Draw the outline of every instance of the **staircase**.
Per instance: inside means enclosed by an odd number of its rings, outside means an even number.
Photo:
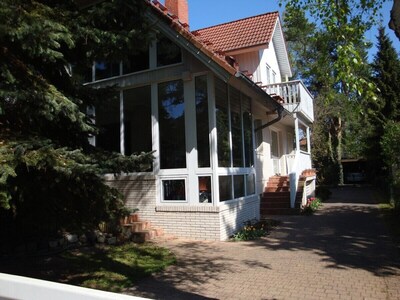
[[[157,229],[151,226],[150,222],[146,221],[140,220],[138,214],[134,213],[122,219],[121,220],[122,234],[122,238],[126,240],[130,240],[137,243],[143,243],[159,236],[163,235],[163,231],[161,229]]]
[[[290,184],[288,176],[271,176],[269,180],[263,194],[262,195],[260,205],[260,211],[261,217],[268,215],[289,215],[296,214],[300,213],[302,197],[305,179],[304,177],[300,177],[298,187],[295,204],[295,208],[291,208],[290,203]]]

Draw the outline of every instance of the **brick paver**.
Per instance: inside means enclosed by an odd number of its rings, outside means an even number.
[[[126,293],[157,299],[400,299],[400,267],[399,250],[389,237],[382,221],[378,216],[378,207],[373,197],[374,191],[368,188],[343,187],[335,190],[329,202],[314,216],[279,216],[283,223],[267,237],[253,242],[213,242],[176,239],[166,239],[159,241],[160,245],[170,248],[177,255],[178,263],[160,274],[142,281],[130,289]]]

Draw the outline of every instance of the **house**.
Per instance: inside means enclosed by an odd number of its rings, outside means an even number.
[[[260,202],[271,202],[264,192],[270,179],[286,182],[287,205],[293,209],[299,189],[304,200],[314,189],[315,176],[301,177],[303,171],[311,168],[309,128],[313,121],[313,104],[311,96],[301,81],[287,81],[292,75],[278,12],[269,13],[191,32],[188,23],[188,9],[187,0],[166,0],[165,6],[157,1],[144,0],[148,5],[147,17],[159,35],[146,52],[134,55],[129,62],[96,62],[93,68],[92,82],[86,83],[94,87],[117,85],[120,89],[120,101],[108,105],[107,109],[97,109],[95,113],[96,122],[105,130],[92,141],[95,145],[127,155],[143,151],[154,151],[155,160],[148,172],[116,176],[107,174],[106,181],[124,194],[127,208],[139,208],[140,217],[169,233],[183,237],[214,240],[225,240],[241,227],[245,221],[260,217]]]

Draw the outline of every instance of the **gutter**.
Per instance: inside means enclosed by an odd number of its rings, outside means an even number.
[[[259,127],[254,130],[256,132],[272,125],[278,122],[283,118],[283,114],[285,110],[283,106],[277,102],[268,94],[260,87],[241,72],[240,73],[239,71],[235,73],[235,77],[243,79],[247,84],[254,88],[264,97],[266,97],[267,104],[270,108],[272,105],[272,110],[277,112],[278,116],[274,119],[267,123]]]

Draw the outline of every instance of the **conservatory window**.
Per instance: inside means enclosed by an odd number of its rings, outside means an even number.
[[[201,176],[198,178],[199,188],[199,202],[202,203],[212,203],[212,195],[211,180],[211,176]]]
[[[186,188],[185,179],[175,179],[171,180],[162,180],[162,188],[163,200],[166,201],[186,201]]]
[[[116,152],[120,152],[120,101],[106,101],[108,102],[100,106],[96,107],[95,119],[96,124],[99,129],[99,133],[96,137],[96,146],[105,150],[110,151]]]
[[[181,48],[174,43],[172,41],[165,37],[161,37],[157,43],[157,67],[161,67],[164,66],[178,63],[182,62],[182,55]]]
[[[207,76],[200,76],[195,78],[195,90],[196,112],[197,143],[198,167],[210,167],[210,155],[209,132],[209,124],[208,101]]]
[[[95,62],[95,80],[99,80],[111,77],[119,76],[120,74],[120,64],[119,62],[115,62],[97,61],[99,62]]]
[[[123,91],[124,122],[124,146],[126,155],[130,155],[134,153],[147,152],[152,151],[152,134],[151,111],[151,86],[145,86],[136,88]]]
[[[150,62],[149,55],[149,49],[145,49],[145,50],[139,52],[134,55],[130,55],[124,62],[123,60],[123,74],[127,74],[141,71],[149,69],[149,60]]]
[[[243,146],[242,129],[241,108],[240,93],[237,89],[231,88],[230,91],[230,102],[231,122],[232,144],[233,167],[244,167],[243,158]]]
[[[232,190],[232,176],[228,175],[229,176],[219,176],[219,194],[220,202],[221,202],[233,199]]]
[[[158,112],[159,122],[160,144],[160,165],[162,170],[163,169],[186,168],[185,118],[185,106],[183,94],[183,81],[180,80],[158,84]]]
[[[218,155],[218,167],[230,167],[231,163],[230,161],[231,157],[229,133],[229,125],[228,104],[228,100],[227,85],[223,81],[218,79],[216,82],[216,115],[217,123]]]

